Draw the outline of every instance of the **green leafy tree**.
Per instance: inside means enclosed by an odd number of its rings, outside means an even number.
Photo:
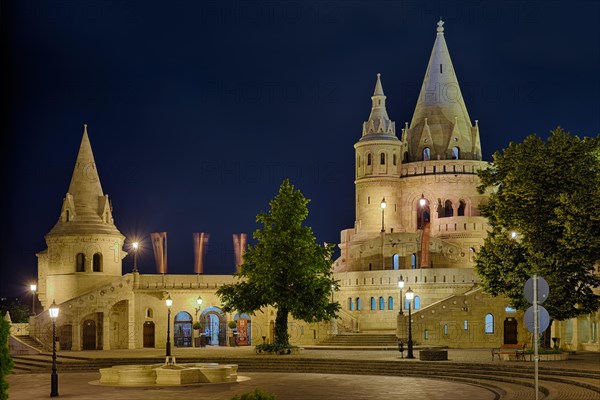
[[[489,202],[480,207],[481,214],[486,217],[492,229],[477,255],[475,269],[481,277],[484,289],[492,295],[504,295],[511,299],[512,305],[523,310],[529,306],[523,296],[524,282],[535,273],[549,281],[550,293],[544,305],[553,319],[564,320],[578,315],[597,311],[600,306],[600,298],[592,291],[600,286],[600,279],[596,270],[600,257],[600,137],[579,139],[558,127],[546,141],[532,134],[519,144],[512,143],[501,153],[496,151],[491,167],[480,172],[481,184],[478,188],[480,192],[491,191]]]
[[[21,301],[19,298],[7,298],[0,302],[0,314],[4,316],[7,311],[10,313],[11,321],[14,323],[28,323],[31,310],[30,312],[30,306]]]
[[[294,318],[308,322],[324,321],[334,317],[339,309],[339,304],[330,302],[332,286],[337,290],[337,283],[333,279],[331,268],[331,256],[334,246],[330,244],[323,246],[317,244],[311,228],[303,225],[303,221],[308,217],[307,199],[289,183],[288,179],[281,184],[278,195],[270,202],[270,213],[259,213],[256,219],[264,226],[255,231],[253,236],[257,241],[256,246],[250,246],[244,256],[240,273],[235,275],[241,280],[235,284],[225,285],[217,290],[226,311],[237,310],[243,313],[251,313],[269,305],[277,308],[274,344],[276,349],[289,347],[288,317],[290,313]]]
[[[6,321],[0,316],[0,400],[4,400],[8,399],[8,384],[5,378],[10,372],[13,366],[13,362],[10,356],[8,344],[8,339],[10,332],[10,324]]]

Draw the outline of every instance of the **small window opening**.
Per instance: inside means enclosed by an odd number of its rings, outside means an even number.
[[[380,164],[383,165],[385,164],[385,153],[381,153],[380,156]]]

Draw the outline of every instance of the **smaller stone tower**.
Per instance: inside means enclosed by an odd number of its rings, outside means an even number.
[[[87,125],[84,125],[84,131],[69,189],[64,199],[59,220],[45,237],[47,249],[37,254],[38,258],[38,297],[46,310],[54,300],[58,304],[85,293],[93,288],[111,281],[122,275],[122,260],[126,253],[122,250],[124,238],[115,225],[113,220],[111,203],[102,190],[87,131]]]
[[[388,232],[393,231],[397,232],[403,230],[400,220],[400,213],[396,202],[399,197],[399,175],[401,159],[401,143],[396,134],[395,123],[389,119],[386,108],[386,97],[383,91],[380,74],[377,74],[377,80],[372,98],[372,108],[368,121],[363,123],[361,139],[355,144],[356,162],[355,184],[356,188],[356,217],[355,226],[357,235],[381,232],[383,223],[383,229]],[[382,221],[381,201],[386,198],[385,217]]]

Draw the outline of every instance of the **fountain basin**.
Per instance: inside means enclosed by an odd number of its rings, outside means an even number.
[[[110,368],[106,368],[100,369],[101,376],[99,383],[104,385],[123,386],[185,385],[201,383],[225,383],[236,382],[238,378],[237,373],[238,366],[234,364],[200,363],[188,363],[184,364],[168,364],[134,365],[114,366]]]

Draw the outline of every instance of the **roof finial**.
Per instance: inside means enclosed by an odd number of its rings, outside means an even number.
[[[382,87],[381,81],[381,77],[380,79],[381,74],[379,73],[377,73],[377,79],[375,89],[373,95],[374,96],[383,96],[384,94]]]
[[[439,35],[443,35],[444,30],[443,25],[444,25],[444,21],[441,19],[441,15],[440,18],[440,19],[437,24],[438,28],[437,29],[437,34]]]

